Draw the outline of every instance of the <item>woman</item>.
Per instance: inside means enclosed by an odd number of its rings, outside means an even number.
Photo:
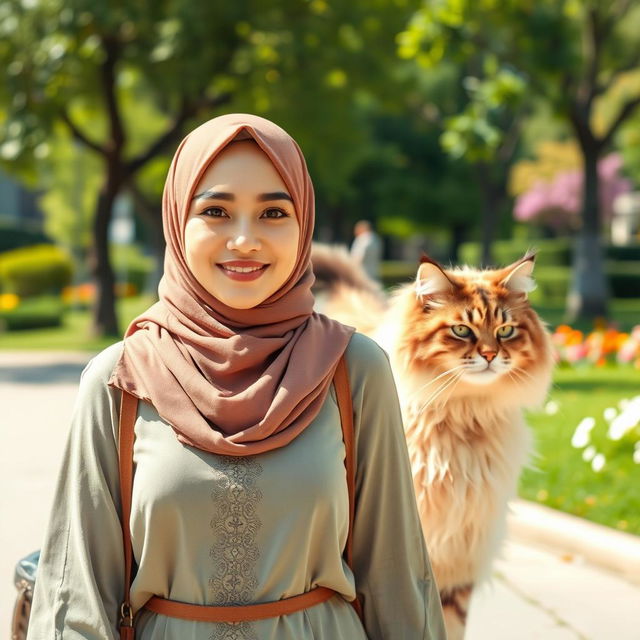
[[[179,146],[170,169],[163,196],[163,222],[167,246],[158,302],[131,323],[123,340],[99,353],[83,371],[71,432],[40,564],[28,638],[117,638],[124,577],[118,470],[118,419],[122,389],[140,399],[135,427],[133,496],[129,525],[137,570],[130,587],[137,639],[373,640],[444,638],[440,606],[419,523],[396,392],[387,357],[375,343],[347,327],[313,311],[312,274],[309,259],[314,219],[313,189],[301,151],[287,133],[269,121],[244,113],[215,118],[190,133]],[[205,622],[157,613],[144,606],[151,597],[199,605],[248,606],[296,597],[321,588],[329,597],[288,614],[237,622]],[[349,527],[344,445],[332,377],[344,353],[352,395],[357,463],[352,571],[342,558]],[[363,620],[351,603],[358,595]]]

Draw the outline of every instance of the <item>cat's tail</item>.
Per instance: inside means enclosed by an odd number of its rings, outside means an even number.
[[[369,278],[361,266],[354,261],[344,247],[313,242],[311,256],[312,266],[316,279],[313,289],[316,300],[316,310],[350,326],[354,326],[361,333],[372,335],[379,325],[382,315],[386,311],[387,303],[381,286]]]

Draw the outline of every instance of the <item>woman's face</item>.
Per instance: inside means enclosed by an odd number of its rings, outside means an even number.
[[[296,263],[300,231],[295,209],[290,195],[282,179],[269,159],[254,141],[246,140],[230,144],[218,154],[202,176],[195,189],[184,231],[184,237],[187,263],[194,276],[209,293],[229,307],[240,309],[256,307],[280,288],[291,274]]]

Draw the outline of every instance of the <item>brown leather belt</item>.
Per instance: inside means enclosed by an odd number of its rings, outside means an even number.
[[[314,606],[329,599],[338,593],[334,590],[324,587],[317,587],[305,593],[276,601],[246,605],[215,606],[190,604],[153,596],[143,607],[155,613],[170,617],[203,622],[226,622],[230,623],[256,620],[285,615]]]

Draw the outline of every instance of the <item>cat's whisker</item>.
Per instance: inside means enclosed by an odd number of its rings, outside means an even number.
[[[436,391],[431,394],[427,400],[420,409],[418,413],[421,413],[431,404],[449,387],[456,384],[463,375],[464,375],[464,371],[458,371],[454,376],[454,377],[448,380],[439,387]]]
[[[426,388],[444,376],[452,373],[462,368],[466,368],[467,367],[466,363],[461,365],[458,365],[440,374],[423,385],[411,394],[410,398],[411,397],[420,393]]]
[[[512,371],[528,376],[529,379],[535,382],[536,382],[536,378],[527,371],[524,369],[520,367],[515,366],[511,368]]]
[[[417,413],[422,413],[424,410],[437,395],[456,379],[456,376],[460,376],[465,372],[459,371],[454,373],[453,377],[446,380],[441,383],[436,389],[431,392],[426,401],[421,407]]]
[[[438,393],[433,396],[429,401],[427,406],[432,404],[439,399],[442,394],[446,391],[450,394],[454,389],[457,384],[462,377],[463,373],[461,373],[449,382],[450,383]]]

